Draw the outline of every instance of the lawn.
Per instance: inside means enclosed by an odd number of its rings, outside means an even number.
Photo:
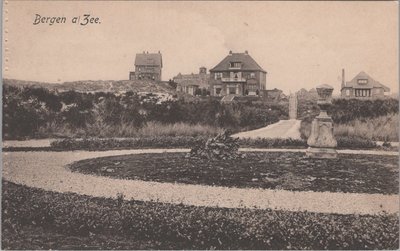
[[[198,207],[149,202],[127,201],[120,199],[112,199],[96,198],[68,193],[49,192],[3,181],[2,198],[2,249],[150,249],[272,249],[276,250],[287,249],[353,249],[397,249],[399,245],[399,224],[398,215],[346,215],[250,209],[235,209]]]
[[[79,161],[68,166],[72,171],[117,178],[164,182],[176,182],[190,184],[198,184],[234,187],[245,187],[271,189],[281,189],[297,191],[318,191],[364,193],[397,194],[399,189],[398,182],[398,156],[383,156],[339,154],[338,159],[308,159],[304,153],[295,153],[275,152],[263,153],[247,152],[245,159],[233,160],[211,161],[203,159],[194,159],[185,157],[185,153],[140,154],[99,158]]]

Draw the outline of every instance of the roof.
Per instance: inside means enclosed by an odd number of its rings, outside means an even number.
[[[204,88],[208,87],[208,82],[206,78],[206,80],[196,79],[187,79],[189,80],[184,80],[178,83],[179,86],[197,86],[201,88],[206,87]]]
[[[161,66],[162,68],[162,57],[161,53],[140,53],[136,54],[135,63],[135,67],[136,65],[149,66]]]
[[[389,92],[391,90],[388,87],[375,80],[366,73],[363,71],[362,71],[354,77],[351,81],[346,82],[345,86],[342,87],[342,89],[347,87],[356,88],[372,89],[373,88],[383,88],[385,92]],[[365,84],[359,84],[358,81],[360,79],[367,79],[369,83]]]
[[[230,53],[229,55],[225,57],[222,61],[209,71],[230,71],[229,64],[231,62],[241,62],[242,64],[241,70],[256,71],[261,71],[266,73],[266,72],[248,53]]]
[[[318,89],[328,89],[332,90],[335,89],[331,86],[326,84],[322,84],[320,85],[319,85],[315,88]]]
[[[208,82],[210,78],[210,74],[202,74],[204,73],[196,74],[192,74],[194,73],[188,74],[183,74],[179,73],[177,76],[173,77],[173,81],[177,83],[178,85],[183,86],[187,86],[196,85],[200,87],[207,87],[209,83]]]

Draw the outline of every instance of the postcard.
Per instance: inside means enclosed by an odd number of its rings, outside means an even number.
[[[398,3],[393,1],[99,1],[33,1],[5,0],[3,4],[2,155],[2,199],[1,248],[7,250],[84,250],[145,250],[149,249],[196,250],[216,249],[221,250],[336,250],[399,249],[399,21]]]

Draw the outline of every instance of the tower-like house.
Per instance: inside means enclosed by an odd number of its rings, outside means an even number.
[[[160,52],[160,51],[157,53],[151,53],[145,52],[136,54],[135,63],[135,72],[130,72],[129,77],[130,80],[144,80],[161,81],[162,73],[162,56]]]

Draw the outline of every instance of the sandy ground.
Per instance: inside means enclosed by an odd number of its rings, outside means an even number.
[[[242,132],[232,135],[232,137],[247,138],[285,138],[300,139],[300,126],[301,120],[282,120],[278,122],[262,128],[250,131]]]
[[[34,139],[32,140],[20,140],[22,141],[15,140],[11,140],[3,141],[3,148],[12,147],[50,147],[50,143],[56,139]]]
[[[317,192],[295,192],[280,190],[233,188],[173,183],[148,182],[136,180],[121,180],[70,172],[65,166],[75,161],[91,158],[129,154],[169,152],[185,152],[189,149],[149,149],[145,150],[125,150],[94,152],[83,151],[63,152],[3,152],[3,178],[9,181],[56,192],[70,192],[99,197],[115,197],[119,193],[124,194],[126,199],[132,199],[144,201],[155,201],[198,206],[224,207],[231,208],[244,208],[277,209],[291,211],[304,211],[326,213],[351,214],[379,214],[383,212],[394,213],[399,212],[399,195],[393,195],[345,193]],[[275,150],[277,149],[267,150],[263,151],[286,151],[285,149]],[[362,153],[362,151],[355,151],[355,153]]]

